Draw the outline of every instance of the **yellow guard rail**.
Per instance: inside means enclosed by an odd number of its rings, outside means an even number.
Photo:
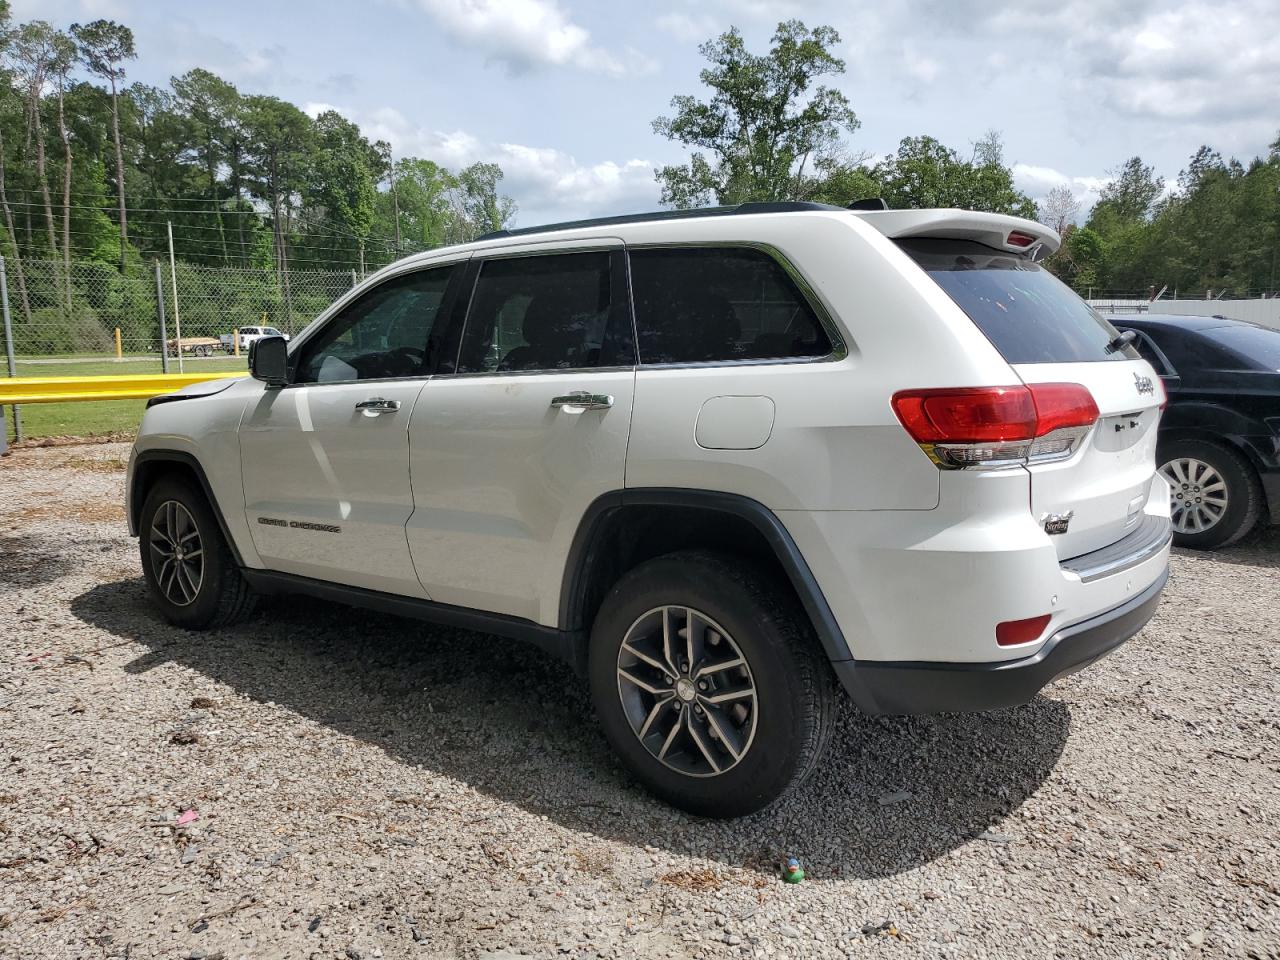
[[[142,399],[173,392],[189,385],[214,380],[245,376],[246,373],[221,371],[199,373],[69,377],[30,377],[0,378],[0,405],[108,400]]]

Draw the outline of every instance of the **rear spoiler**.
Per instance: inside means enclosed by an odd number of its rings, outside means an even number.
[[[1036,260],[1054,252],[1061,246],[1061,239],[1057,232],[1038,222],[1014,216],[957,209],[920,209],[916,210],[854,210],[854,214],[891,239],[922,237],[972,240],[994,248],[1027,255]]]

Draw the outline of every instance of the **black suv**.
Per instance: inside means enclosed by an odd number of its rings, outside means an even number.
[[[1160,375],[1169,398],[1159,429],[1158,463],[1171,488],[1174,542],[1181,546],[1208,550],[1236,542],[1268,515],[1272,523],[1280,522],[1280,330],[1219,316],[1203,317],[1147,314],[1109,318],[1117,329],[1136,333],[1135,347]]]

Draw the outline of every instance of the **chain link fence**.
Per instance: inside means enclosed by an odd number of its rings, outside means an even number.
[[[358,280],[352,271],[291,271],[281,274],[268,270],[202,267],[179,262],[172,271],[168,264],[157,264],[140,275],[122,275],[112,264],[6,259],[5,265],[13,354],[18,367],[83,359],[115,359],[118,345],[121,358],[161,358],[163,347],[172,358],[180,347],[186,358],[224,350],[218,338],[246,325],[272,326],[293,335]],[[181,343],[175,337],[180,323]]]

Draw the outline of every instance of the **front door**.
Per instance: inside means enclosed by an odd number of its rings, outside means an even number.
[[[603,249],[545,252],[540,249],[510,249],[481,263],[463,333],[456,374],[435,376],[423,389],[410,424],[410,458],[415,507],[408,529],[409,546],[421,582],[433,600],[556,625],[565,558],[584,511],[600,494],[622,489],[634,385],[634,353],[621,245]]]
[[[239,428],[246,515],[258,554],[269,569],[348,585],[412,596],[425,596],[409,554],[404,528],[414,508],[409,469],[408,425],[431,366],[439,332],[437,325],[456,268],[447,265],[397,274],[357,296],[290,353],[291,383],[282,389],[266,390],[246,408]]]

